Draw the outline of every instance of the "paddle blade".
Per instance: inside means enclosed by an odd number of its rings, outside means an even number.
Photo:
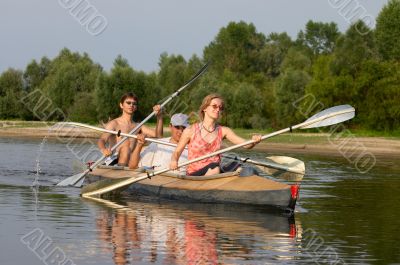
[[[81,194],[82,197],[101,196],[108,196],[105,194],[115,194],[116,189],[118,194],[120,190],[126,189],[126,187],[133,183],[137,182],[144,179],[148,178],[147,173],[138,173],[133,176],[120,178],[116,179],[111,179],[101,180],[94,183],[86,186],[82,189]]]
[[[86,174],[86,172],[82,172],[84,173],[80,173],[67,178],[55,185],[58,186],[69,186],[73,185],[82,179],[83,179]]]
[[[271,164],[269,165],[274,165],[274,169],[270,166],[257,165],[258,168],[266,174],[276,178],[283,179],[289,181],[301,181],[305,173],[305,166],[303,161],[293,158],[285,156],[270,156],[266,158],[266,165]],[[275,165],[278,165],[282,168],[275,167]]]
[[[101,193],[96,194],[98,193],[95,192],[103,189],[103,188],[114,185],[125,180],[129,179],[129,177],[124,177],[126,178],[110,179],[105,179],[94,182],[87,185],[81,189],[81,196],[86,197],[97,196],[95,195],[99,196]],[[114,195],[119,192],[115,190],[113,193]]]
[[[266,157],[267,161],[271,161],[271,162],[279,164],[283,166],[287,167],[287,171],[289,171],[293,173],[301,174],[305,174],[305,163],[302,161],[298,159],[286,156],[268,156],[270,157]]]
[[[84,176],[83,178],[81,178],[78,182],[73,185],[75,187],[80,187],[78,188],[82,187],[85,180]]]
[[[328,126],[336,124],[352,119],[355,115],[355,110],[352,106],[348,105],[339,105],[322,111],[316,114],[308,119],[303,123],[305,125],[300,127],[301,129],[314,128]]]

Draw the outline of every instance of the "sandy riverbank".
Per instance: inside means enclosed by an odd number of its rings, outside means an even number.
[[[338,137],[334,137],[328,134],[313,134],[293,134],[293,136],[280,136],[271,138],[261,143],[255,147],[256,150],[270,152],[279,152],[299,154],[318,154],[338,156],[345,156],[350,158],[354,158],[360,155],[389,156],[400,156],[400,140],[380,137],[356,137],[349,135]],[[98,132],[83,128],[67,127],[58,127],[39,122],[34,123],[14,122],[0,122],[0,137],[41,138],[46,136],[52,138],[68,138],[98,138],[100,134]],[[168,134],[168,128],[164,128],[165,133]]]

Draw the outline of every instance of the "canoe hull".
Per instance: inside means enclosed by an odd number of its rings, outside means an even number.
[[[177,176],[169,174],[167,175],[158,175],[151,178],[142,180],[131,185],[123,192],[130,194],[136,194],[138,193],[168,199],[209,203],[229,203],[246,204],[279,207],[285,209],[294,210],[295,202],[296,198],[293,198],[292,186],[262,177],[253,175],[244,177],[232,174],[226,174],[218,177],[201,179],[203,177],[194,178]],[[122,170],[113,170],[100,168],[93,171],[91,174],[103,178],[113,178],[128,177],[137,175],[138,173],[134,171]]]
[[[132,185],[126,190],[130,193],[139,193],[147,195],[156,196],[162,198],[178,200],[186,200],[211,203],[235,203],[259,205],[265,205],[282,207],[286,207],[289,205],[291,197],[290,191],[290,187],[280,190],[250,191],[226,190],[221,189],[199,190],[193,190],[150,185],[149,185],[146,180]]]

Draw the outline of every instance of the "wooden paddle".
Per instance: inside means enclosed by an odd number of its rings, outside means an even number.
[[[268,174],[270,174],[269,172],[276,172],[271,170],[271,169],[275,169],[281,172],[290,172],[296,174],[305,174],[304,162],[293,158],[287,157],[287,160],[282,157],[280,158],[281,164],[271,159],[265,162],[261,161],[256,161],[248,158],[244,158],[236,156],[228,155],[223,155],[223,157],[237,161],[241,161],[241,162],[253,164],[259,166],[260,169]],[[118,131],[109,130],[93,126],[80,123],[72,122],[63,122],[58,124],[64,125],[76,126],[90,129],[102,132],[110,133],[111,134],[118,135]],[[151,142],[169,146],[176,147],[176,144],[151,138],[145,138],[145,140]],[[137,139],[137,135],[133,135],[124,133],[120,133],[121,136],[123,136]],[[269,171],[265,169],[270,167]]]
[[[303,129],[310,128],[314,128],[336,124],[353,118],[355,114],[355,109],[349,105],[342,105],[333,107],[320,112],[311,117],[304,122],[273,133],[268,134],[261,137],[262,140],[299,128]],[[154,172],[141,174],[141,175],[125,179],[119,179],[108,183],[114,183],[112,184],[93,191],[83,193],[82,196],[91,196],[100,195],[145,179],[170,171],[169,167]],[[202,156],[192,160],[185,162],[179,164],[177,168],[215,156],[256,142],[252,140],[249,140],[242,143],[226,148],[220,150],[207,155]]]
[[[102,155],[102,157],[100,158],[86,170],[82,173],[72,176],[58,183],[57,186],[66,186],[70,185],[81,186],[86,175],[100,164],[102,163],[106,156]],[[181,92],[191,84],[205,72],[209,64],[207,63],[184,85],[166,99],[161,105],[161,109],[173,99],[178,96]],[[154,111],[149,115],[140,123],[133,129],[128,134],[133,134],[139,130],[143,124],[155,115]],[[124,137],[123,139],[116,144],[111,148],[111,152],[115,151],[120,145],[128,139],[128,137]]]

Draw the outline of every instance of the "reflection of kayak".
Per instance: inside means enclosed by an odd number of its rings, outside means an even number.
[[[215,204],[183,203],[177,204],[162,201],[161,206],[153,210],[153,215],[159,215],[158,220],[167,216],[175,216],[187,220],[194,220],[200,223],[231,236],[237,235],[250,234],[266,238],[281,235],[292,237],[296,236],[296,229],[294,216],[285,215],[271,209],[270,211],[260,211],[257,206],[248,207],[245,209],[239,205],[231,204]],[[152,203],[145,203],[141,202],[139,207],[137,202],[128,201],[126,203],[129,208],[133,209],[134,207],[139,208],[146,209],[146,213],[149,213],[148,208],[152,207]]]
[[[165,198],[201,202],[231,203],[250,204],[255,205],[272,206],[290,210],[294,210],[295,205],[298,194],[298,186],[292,186],[266,178],[254,175],[246,176],[239,176],[237,172],[230,172],[211,176],[203,176],[197,177],[172,174],[164,174],[155,176],[150,179],[145,179],[129,186],[125,191],[129,193],[140,193]],[[91,174],[102,178],[113,179],[131,177],[137,177],[145,175],[147,173],[137,173],[139,171],[129,170],[119,167],[103,167],[94,170]]]
[[[91,198],[87,201],[97,202],[105,206],[123,211],[135,213],[137,215],[145,215],[147,219],[161,221],[171,220],[175,224],[182,223],[181,220],[192,220],[205,226],[207,226],[231,236],[237,235],[250,234],[266,238],[271,237],[285,236],[286,237],[296,237],[296,223],[294,217],[282,214],[276,211],[260,211],[257,206],[248,207],[244,209],[236,204],[212,204],[190,203],[175,203],[172,201],[153,201],[134,196],[135,200],[129,200],[130,197],[123,197],[129,201],[119,204],[108,200],[97,198]]]
[[[292,239],[296,236],[296,228],[302,228],[295,224],[294,217],[285,215],[275,211],[262,211],[256,206],[245,207],[237,204],[213,204],[176,202],[169,200],[153,200],[147,197],[137,196],[132,197],[128,196],[119,204],[104,199],[90,198],[86,203],[94,203],[98,206],[105,207],[105,211],[95,210],[102,214],[96,218],[96,223],[103,225],[96,230],[102,233],[99,238],[109,240],[115,247],[115,257],[123,256],[123,258],[129,260],[134,255],[138,257],[150,255],[154,253],[164,253],[156,258],[159,264],[179,264],[200,264],[203,259],[209,264],[232,264],[232,258],[237,259],[237,255],[255,263],[254,254],[258,257],[263,256],[265,263],[276,263],[281,261],[294,259],[290,253],[297,250],[299,241]],[[147,251],[150,247],[154,252]],[[109,211],[110,207],[116,211]]]

